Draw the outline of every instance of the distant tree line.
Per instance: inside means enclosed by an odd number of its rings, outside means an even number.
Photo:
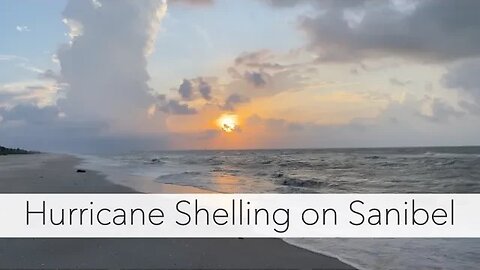
[[[8,148],[1,146],[0,147],[0,155],[20,154],[32,154],[37,152],[28,151],[23,149],[17,148]]]

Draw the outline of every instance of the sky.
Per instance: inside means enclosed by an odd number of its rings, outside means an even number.
[[[347,0],[343,1],[323,0],[169,0],[57,0],[0,0],[0,145],[48,151],[88,153],[144,150],[211,149],[303,148],[433,146],[480,145],[480,19],[477,15],[480,2],[475,0],[447,1],[425,0]]]

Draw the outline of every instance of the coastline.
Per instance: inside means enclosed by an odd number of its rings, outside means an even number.
[[[335,258],[312,252],[289,244],[280,239],[128,239],[102,239],[0,239],[0,268],[198,268],[227,268],[316,269],[356,269]],[[128,187],[109,181],[105,175],[95,171],[88,170],[84,173],[76,173],[76,168],[80,165],[81,159],[70,155],[50,154],[5,156],[0,158],[0,193],[125,193],[140,192]],[[190,193],[195,191],[187,187],[155,183],[157,193]]]

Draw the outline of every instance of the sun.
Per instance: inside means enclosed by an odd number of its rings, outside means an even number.
[[[229,133],[230,133],[234,131],[238,128],[238,118],[236,115],[230,114],[224,114],[217,119],[217,124],[224,132]]]

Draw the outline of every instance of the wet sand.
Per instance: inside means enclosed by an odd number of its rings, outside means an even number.
[[[175,268],[256,269],[355,269],[336,259],[292,246],[279,239],[0,239],[0,269],[76,268],[80,268],[167,269]],[[0,193],[126,193],[137,192],[129,188],[107,181],[104,176],[96,172],[87,170],[86,173],[76,173],[76,167],[81,162],[78,158],[65,155],[44,154],[26,155],[0,156]],[[155,192],[176,193],[188,193],[197,190],[171,185],[157,184]]]

